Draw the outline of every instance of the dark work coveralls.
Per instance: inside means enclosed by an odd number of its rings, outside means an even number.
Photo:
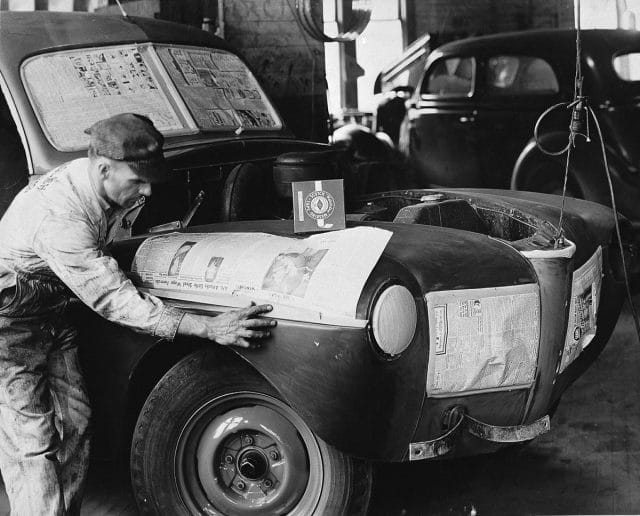
[[[139,292],[119,268],[115,260],[104,252],[110,227],[122,217],[123,210],[113,208],[98,195],[90,180],[87,158],[63,164],[23,190],[17,195],[0,222],[0,468],[7,490],[12,514],[25,516],[78,514],[88,466],[90,405],[79,366],[74,327],[67,321],[66,308],[72,293],[99,314],[112,321],[137,331],[172,340],[183,316],[181,311],[164,305],[159,299]]]

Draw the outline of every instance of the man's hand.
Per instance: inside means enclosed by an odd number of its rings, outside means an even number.
[[[252,344],[248,339],[262,339],[270,336],[269,328],[275,327],[277,323],[271,319],[257,317],[272,310],[272,305],[257,305],[253,303],[246,308],[225,312],[217,316],[206,316],[186,313],[178,329],[178,334],[196,336],[214,341],[222,345],[235,345],[240,347],[249,348]]]

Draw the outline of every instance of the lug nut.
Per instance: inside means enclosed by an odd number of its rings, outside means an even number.
[[[233,463],[233,456],[229,455],[226,455],[224,459],[227,464],[229,464]]]
[[[243,481],[239,481],[236,483],[236,487],[240,490],[244,490],[246,486],[244,482]]]
[[[254,441],[252,437],[248,435],[244,436],[243,440],[246,445],[252,445]]]
[[[275,461],[276,460],[278,460],[279,456],[279,454],[275,451],[271,451],[269,454],[270,458]]]
[[[263,481],[263,485],[267,488],[268,488],[272,487],[273,483],[270,479],[266,479]]]

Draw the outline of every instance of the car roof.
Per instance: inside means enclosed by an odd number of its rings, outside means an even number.
[[[496,54],[537,56],[544,59],[554,67],[558,76],[561,90],[566,94],[573,92],[576,49],[576,29],[543,29],[501,33],[484,36],[471,37],[451,42],[440,46],[431,53],[427,64],[428,68],[439,58],[453,56],[472,56],[480,58],[486,58]],[[627,53],[640,52],[640,31],[616,29],[589,29],[581,31],[582,63],[587,95],[599,102],[604,102],[608,99],[615,101],[622,101],[640,96],[640,81],[622,81],[613,67],[613,57]]]
[[[0,70],[4,71],[19,64],[27,57],[34,54],[66,48],[82,47],[107,44],[157,42],[177,43],[226,49],[231,49],[228,43],[210,33],[181,24],[148,18],[118,16],[92,13],[37,11],[28,12],[4,11],[0,13]]]
[[[0,11],[0,85],[9,101],[13,116],[19,120],[18,128],[30,158],[30,167],[38,174],[60,163],[86,154],[86,152],[61,152],[54,149],[44,134],[30,103],[20,75],[20,66],[24,60],[34,55],[77,48],[123,44],[138,44],[150,42],[198,46],[238,52],[225,41],[208,32],[177,23],[141,17],[129,17],[81,12],[21,11]],[[246,137],[234,135],[226,136],[214,134],[188,137],[166,138],[174,142],[166,147],[206,143],[222,138],[241,139]],[[284,127],[280,130],[269,133],[269,137],[290,136],[289,131]]]
[[[483,36],[471,37],[455,41],[440,46],[437,51],[448,54],[459,53],[490,53],[500,49],[508,49],[513,52],[526,50],[534,53],[565,52],[574,58],[575,54],[576,29],[540,29],[500,33]],[[584,50],[593,52],[597,49],[608,52],[609,54],[640,47],[640,32],[633,30],[611,29],[588,29],[581,31],[581,41]]]

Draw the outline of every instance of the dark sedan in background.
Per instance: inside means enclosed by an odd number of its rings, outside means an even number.
[[[431,53],[416,91],[408,102],[407,119],[401,128],[400,145],[409,158],[421,184],[441,186],[509,188],[550,193],[561,193],[566,156],[549,157],[537,148],[533,136],[536,120],[548,108],[557,103],[571,101],[574,94],[576,31],[561,29],[508,33],[460,40],[442,46]],[[600,121],[619,210],[634,221],[640,221],[640,145],[640,32],[620,30],[583,30],[581,34],[584,93]],[[580,137],[572,156],[568,185],[569,195],[609,204],[609,193],[597,133],[591,120],[591,144]],[[541,123],[539,132],[541,144],[549,150],[558,151],[567,145],[570,110],[557,110]]]

